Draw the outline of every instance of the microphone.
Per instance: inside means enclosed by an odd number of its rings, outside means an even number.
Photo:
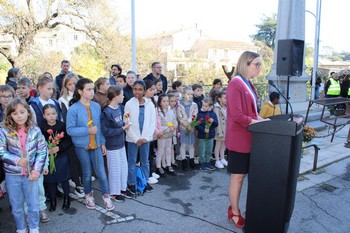
[[[274,83],[272,80],[268,80],[268,84],[275,88],[278,92],[286,101],[286,103],[290,106],[291,112],[291,116],[290,114],[291,120],[292,122],[293,120],[293,114],[294,116],[293,111],[293,109],[291,104],[288,99],[284,96]]]

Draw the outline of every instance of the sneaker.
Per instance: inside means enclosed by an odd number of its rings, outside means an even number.
[[[16,230],[16,233],[28,233],[27,229],[22,229],[24,230]]]
[[[168,166],[167,169],[168,173],[171,175],[175,176],[176,174],[175,170],[171,167],[173,166]]]
[[[135,185],[128,185],[127,189],[127,193],[128,192],[133,195],[137,194],[136,193],[136,190]]]
[[[70,179],[69,178],[69,183],[70,187],[75,188],[76,188],[76,184]]]
[[[35,228],[33,229],[29,229],[29,233],[39,233],[39,228]]]
[[[165,177],[166,176],[165,172],[162,167],[158,168],[157,167],[156,173],[161,177]]]
[[[106,197],[102,196],[103,198],[103,199],[105,206],[106,210],[109,211],[113,210],[115,208],[111,200],[110,196]]]
[[[205,163],[201,163],[200,166],[200,170],[203,171],[208,171],[209,170]]]
[[[182,156],[181,155],[177,155],[176,158],[176,160],[181,161],[182,161]]]
[[[120,195],[110,195],[110,198],[115,201],[118,202],[124,202],[125,200],[125,195],[124,197],[121,193]]]
[[[224,168],[224,166],[221,162],[220,160],[216,160],[215,164],[215,168],[216,167],[220,169]]]
[[[74,194],[80,198],[86,197],[85,196],[85,195],[84,191],[80,190],[82,189],[76,188],[74,190]]]
[[[96,209],[96,206],[95,201],[92,195],[90,196],[91,195],[87,195],[85,196],[86,202],[86,204],[85,204],[88,209]]]
[[[228,164],[227,160],[226,159],[222,159],[219,161],[223,164],[221,165],[227,166]]]
[[[199,161],[197,157],[194,158],[194,163],[198,165],[199,163]]]
[[[158,183],[158,180],[157,179],[153,177],[149,177],[148,182],[146,183],[150,184],[154,184]]]
[[[95,181],[97,179],[93,176],[91,176],[91,182]]]
[[[161,177],[157,174],[153,172],[152,175],[153,178],[158,179]]]
[[[47,213],[46,210],[42,210],[41,212],[40,210],[40,221],[43,223],[49,222],[50,220],[50,218]]]
[[[149,184],[148,183],[144,190],[144,192],[153,192],[153,187]]]
[[[134,194],[132,194],[126,190],[127,191],[121,191],[121,195],[128,199],[132,199],[134,197],[132,195]]]
[[[171,164],[172,167],[177,168],[180,166],[176,163],[176,160],[175,162]]]
[[[216,169],[215,168],[210,162],[206,162],[205,165],[207,166],[208,170],[212,171]]]

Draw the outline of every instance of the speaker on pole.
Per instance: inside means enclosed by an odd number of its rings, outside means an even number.
[[[277,59],[276,75],[287,76],[301,76],[302,74],[303,65],[304,45],[304,40],[289,39],[285,40],[278,40]]]

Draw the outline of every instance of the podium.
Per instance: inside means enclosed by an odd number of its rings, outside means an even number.
[[[287,232],[290,220],[294,207],[297,180],[299,173],[303,135],[303,116],[294,117],[292,122],[289,115],[281,115],[279,116],[271,117],[271,121],[259,122],[248,127],[248,130],[252,132],[252,142],[249,171],[248,176],[248,187],[246,217],[246,223],[243,231],[246,233],[280,233]]]

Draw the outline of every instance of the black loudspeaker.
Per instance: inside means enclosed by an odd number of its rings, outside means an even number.
[[[302,74],[303,65],[304,43],[305,42],[301,40],[290,39],[286,40],[278,40],[277,61],[277,68],[276,73],[277,75],[290,76],[301,76]]]

